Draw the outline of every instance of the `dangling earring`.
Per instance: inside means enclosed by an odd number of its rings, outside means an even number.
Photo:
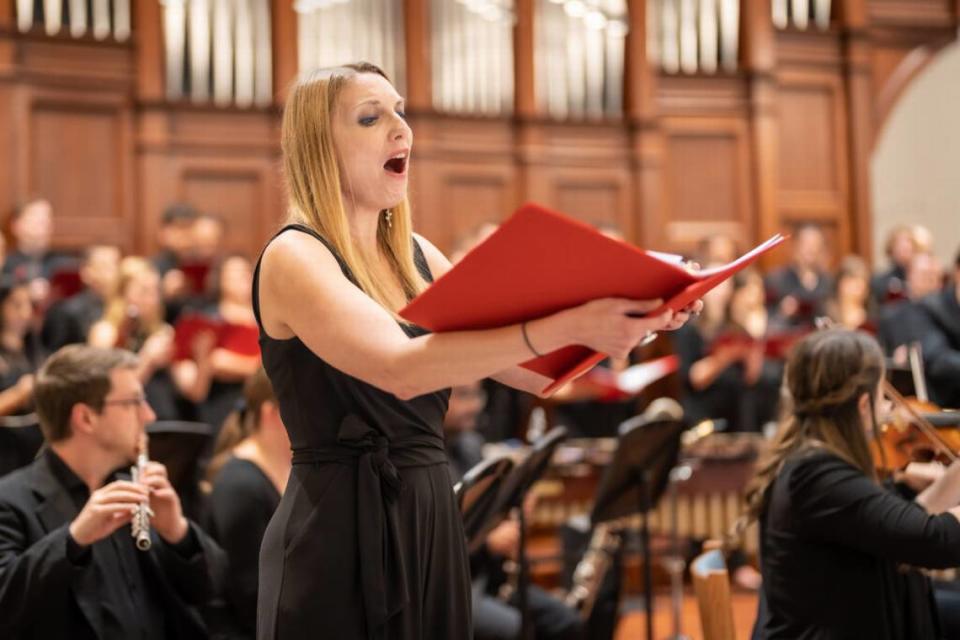
[[[387,226],[392,229],[392,220],[393,212],[391,209],[387,209],[389,210],[386,210],[384,215]]]

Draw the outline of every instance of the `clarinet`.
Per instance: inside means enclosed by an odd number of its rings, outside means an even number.
[[[141,503],[136,508],[131,524],[131,533],[137,548],[142,551],[147,551],[151,548],[150,527],[149,517],[153,515],[147,503]],[[147,447],[145,437],[135,464],[131,469],[131,476],[134,483],[139,483],[148,461]]]

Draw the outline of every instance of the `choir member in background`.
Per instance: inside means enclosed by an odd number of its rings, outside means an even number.
[[[622,358],[650,331],[677,328],[694,308],[650,318],[628,317],[657,308],[658,301],[598,300],[524,323],[495,329],[434,334],[400,320],[397,312],[452,265],[429,241],[413,233],[406,195],[413,135],[404,115],[404,101],[380,69],[365,63],[317,70],[303,76],[290,92],[284,111],[281,140],[289,196],[290,221],[265,246],[254,280],[254,308],[259,315],[264,365],[274,387],[294,451],[292,475],[262,544],[258,609],[258,638],[385,637],[395,640],[464,640],[472,636],[469,569],[461,520],[453,494],[442,439],[442,423],[450,388],[493,376],[505,384],[537,393],[550,381],[517,365],[536,355],[576,343]]]
[[[144,386],[146,395],[158,418],[162,420],[182,419],[184,410],[171,376],[170,368],[173,352],[173,329],[165,322],[160,287],[160,275],[146,258],[131,256],[121,260],[119,285],[115,296],[106,304],[102,318],[91,327],[87,343],[103,348],[120,347],[138,354],[138,374]]]
[[[166,312],[166,320],[171,324],[175,322],[182,308],[192,294],[191,286],[182,268],[184,264],[189,262],[193,244],[192,233],[193,226],[199,215],[195,208],[185,203],[176,203],[166,208],[162,215],[158,236],[161,250],[151,259],[162,278],[162,291]]]
[[[878,307],[908,297],[907,271],[913,257],[917,253],[917,240],[913,228],[909,225],[898,225],[888,233],[885,246],[885,253],[889,261],[889,267],[873,277],[870,284],[871,296],[874,302]]]
[[[225,229],[225,224],[222,218],[211,214],[201,214],[195,220],[190,231],[190,254],[192,259],[197,262],[213,265],[223,258],[223,240]]]
[[[226,561],[222,551],[198,526],[184,517],[178,496],[162,463],[147,462],[137,483],[117,470],[129,470],[141,451],[145,427],[155,417],[144,397],[135,356],[127,351],[70,344],[51,356],[38,373],[35,387],[36,407],[47,446],[31,465],[0,478],[0,624],[0,637],[13,640],[154,638],[168,640],[200,640],[210,637],[198,613],[222,582]],[[148,510],[151,549],[142,551],[135,546],[130,521],[145,506]]]
[[[891,301],[880,308],[878,320],[878,338],[887,355],[892,357],[897,365],[906,365],[908,361],[908,347],[920,340],[927,328],[928,317],[921,303],[923,299],[940,291],[943,286],[943,268],[939,259],[931,253],[921,252],[913,255],[907,267],[905,286],[906,297]]]
[[[14,241],[14,250],[7,253],[3,266],[2,273],[29,283],[31,298],[36,306],[44,306],[50,293],[50,279],[57,269],[68,265],[70,261],[63,256],[51,250],[51,243],[54,229],[53,210],[49,201],[40,197],[28,201],[16,209],[9,223],[10,231]]]
[[[929,320],[920,340],[927,379],[932,400],[943,407],[960,408],[960,250],[957,251],[951,280],[939,291],[927,296],[921,303]]]
[[[13,276],[3,276],[0,280],[0,416],[16,415],[29,413],[33,408],[32,396],[34,384],[34,375],[45,357],[45,352],[38,337],[32,330],[33,309],[28,282],[14,280]]]
[[[201,336],[202,345],[195,351],[194,358],[175,361],[172,370],[177,387],[184,396],[198,405],[195,418],[212,426],[217,432],[242,396],[243,382],[260,368],[260,357],[257,342],[257,329],[251,300],[252,268],[249,259],[241,255],[231,255],[222,260],[210,273],[210,281],[213,285],[209,295],[215,301],[195,310],[220,327],[214,340],[209,343]]]
[[[685,422],[691,425],[707,419],[723,419],[731,431],[759,432],[774,415],[779,381],[779,365],[765,356],[765,340],[769,327],[765,312],[758,309],[763,303],[763,281],[754,271],[746,271],[719,285],[704,296],[704,311],[699,318],[672,334],[673,347],[680,361],[681,395]]]
[[[737,243],[731,236],[724,234],[714,234],[704,237],[697,243],[696,260],[701,264],[726,264],[733,261],[740,255]]]
[[[106,303],[114,298],[119,282],[120,248],[110,245],[91,245],[84,250],[79,273],[84,288],[77,294],[57,302],[48,309],[45,315],[42,334],[45,347],[51,353],[68,344],[81,343],[86,342],[93,324],[102,317]]]
[[[216,628],[212,630],[215,637],[234,640],[255,638],[259,551],[264,532],[286,486],[291,466],[290,442],[280,416],[276,398],[265,372],[261,367],[244,384],[242,401],[225,425],[219,436],[208,472],[213,486],[209,501],[209,532],[226,552],[229,562],[229,572],[225,592],[225,606],[218,609]]]
[[[919,572],[905,567],[943,568],[960,566],[960,463],[954,463],[936,479],[928,478],[916,499],[907,499],[880,484],[868,441],[876,434],[887,408],[881,391],[884,368],[883,354],[874,339],[862,332],[839,328],[813,332],[794,347],[787,363],[785,378],[786,407],[775,440],[761,459],[746,495],[747,510],[737,529],[758,521],[760,528],[760,555],[763,584],[754,638],[939,638],[936,610],[931,604],[929,581]]]
[[[834,291],[830,299],[826,302],[825,309],[828,315],[836,324],[851,329],[861,329],[873,334],[877,332],[870,311],[870,272],[866,264],[859,256],[847,255],[841,262],[836,276]]]
[[[793,234],[793,251],[791,263],[770,273],[765,280],[768,303],[772,312],[780,321],[795,327],[812,326],[815,318],[824,315],[824,305],[833,288],[833,280],[827,272],[825,266],[829,261],[826,251],[826,241],[822,230],[816,225],[809,224],[799,227]]]
[[[518,519],[510,518],[501,523],[488,534],[485,545],[470,558],[473,587],[473,624],[475,640],[512,640],[518,637],[521,624],[520,612],[516,607],[516,593],[507,602],[496,596],[507,578],[502,568],[506,559],[516,560],[519,541]],[[477,431],[477,421],[486,402],[486,397],[480,383],[452,387],[447,413],[443,425],[447,453],[449,457],[451,474],[455,483],[471,468],[482,461],[483,436]],[[534,637],[544,640],[575,640],[583,636],[583,627],[578,613],[537,586],[533,585],[528,588],[528,603],[533,622]],[[534,503],[528,499],[525,509],[531,510]]]

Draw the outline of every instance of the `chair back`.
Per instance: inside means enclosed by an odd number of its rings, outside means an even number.
[[[696,558],[691,565],[691,575],[697,599],[704,640],[735,640],[735,633],[729,576],[722,553],[718,548],[705,552]]]

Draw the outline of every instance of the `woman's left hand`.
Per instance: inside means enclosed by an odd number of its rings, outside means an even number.
[[[675,314],[670,322],[665,328],[665,330],[676,330],[685,324],[689,320],[691,316],[696,316],[700,314],[703,308],[703,300],[697,300],[683,308]]]

